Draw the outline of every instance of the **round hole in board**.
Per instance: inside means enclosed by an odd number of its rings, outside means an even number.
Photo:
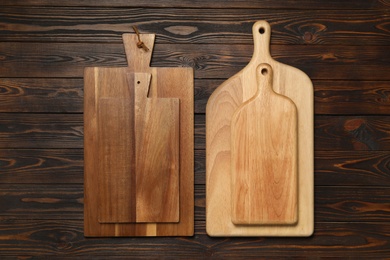
[[[140,84],[140,81],[137,81],[137,84]]]
[[[265,29],[262,27],[259,28],[259,33],[262,34],[266,33],[265,32]]]
[[[266,75],[268,74],[268,70],[265,68],[264,67],[261,71],[261,74],[265,76]]]

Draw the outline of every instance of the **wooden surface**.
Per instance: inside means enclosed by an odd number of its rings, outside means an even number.
[[[192,236],[194,223],[193,206],[193,125],[193,74],[191,68],[154,68],[149,65],[153,50],[155,35],[142,33],[141,38],[150,51],[146,51],[137,47],[138,38],[136,34],[124,34],[123,37],[128,66],[120,68],[86,68],[85,73],[84,96],[84,151],[85,155],[84,190],[85,236]],[[125,138],[116,138],[127,134],[129,141],[124,143]],[[124,152],[118,157],[114,148]],[[118,122],[117,119],[127,120],[129,123]],[[134,130],[123,129],[124,126],[133,128]],[[103,141],[97,137],[104,137],[108,139]]]
[[[180,149],[179,144],[180,136],[179,99],[175,98],[148,98],[148,94],[151,81],[150,75],[145,73],[141,74],[137,73],[134,79],[128,74],[128,81],[135,84],[135,127],[136,143],[135,147],[136,153],[136,160],[135,164],[136,180],[135,186],[136,192],[136,222],[179,222],[179,205],[180,195],[179,191],[180,165],[179,167]]]
[[[97,164],[97,176],[95,172],[91,173],[98,181],[97,189],[92,189],[96,192],[92,196],[98,197],[99,206],[98,213],[98,222],[106,223],[134,222],[135,210],[135,188],[133,184],[135,180],[134,176],[135,172],[133,167],[135,154],[133,149],[134,143],[134,115],[129,111],[133,111],[134,103],[134,84],[131,91],[123,86],[127,86],[127,81],[124,69],[91,68],[85,70],[85,85],[84,89],[95,89],[96,93],[95,100],[95,105],[92,109],[86,108],[84,116],[86,139],[85,145],[88,145],[91,138],[98,138],[92,141],[97,142],[92,148],[85,147],[86,159],[86,164],[88,164],[89,155],[96,156],[98,160],[92,162]],[[97,127],[93,129],[93,122],[97,122]],[[92,110],[94,113],[87,113]],[[85,91],[87,96],[89,91]],[[88,106],[88,101],[84,104]]]
[[[298,121],[296,105],[288,98],[275,93],[273,89],[273,71],[271,66],[265,63],[259,65],[256,70],[257,90],[256,94],[238,107],[233,115],[231,123],[231,197],[232,201],[231,220],[233,224],[277,224],[281,225],[290,224],[296,224],[298,220],[298,209],[297,200],[299,189],[297,185],[298,173],[297,165],[298,161],[298,146],[297,142],[298,132]]]
[[[0,1],[0,63],[0,220],[0,258],[44,258],[95,259],[152,258],[225,259],[342,258],[385,259],[389,254],[390,144],[389,59],[389,1],[374,0],[338,1],[299,0],[295,1],[144,1],[141,10],[139,1],[57,1],[37,0],[17,1]],[[156,43],[151,66],[192,66],[195,70],[195,163],[192,168],[195,172],[195,236],[186,238],[83,238],[83,68],[89,66],[108,67],[127,66],[121,35],[129,31],[134,23],[142,33],[156,33]],[[251,27],[254,21],[266,19],[272,25],[271,53],[278,61],[295,66],[307,73],[312,79],[314,89],[315,173],[315,233],[309,238],[210,238],[205,234],[205,117],[206,103],[211,93],[223,82],[248,63],[253,51]]]
[[[273,59],[269,51],[269,45],[271,37],[271,26],[265,21],[258,21],[253,26],[252,30],[254,42],[254,50],[252,58],[248,64],[240,71],[219,86],[209,98],[206,110],[206,185],[207,192],[206,203],[206,213],[207,234],[214,236],[307,236],[312,234],[314,225],[313,202],[314,171],[313,164],[314,153],[313,136],[313,88],[310,80],[305,73],[296,68],[281,63]],[[298,132],[297,141],[297,167],[299,171],[297,176],[298,204],[297,212],[298,216],[296,225],[274,226],[254,226],[234,225],[230,217],[235,204],[230,201],[233,197],[231,189],[235,187],[232,181],[237,180],[230,172],[230,164],[232,160],[231,147],[231,123],[234,115],[241,105],[249,100],[256,94],[258,87],[256,80],[256,70],[261,63],[268,63],[273,69],[273,90],[278,94],[285,96],[293,102],[297,109]]]
[[[86,171],[87,179],[95,177],[98,181],[98,188],[88,192],[91,196],[98,197],[98,223],[167,222],[179,222],[179,99],[147,98],[150,82],[150,74],[144,73],[126,73],[126,68],[88,68],[85,72],[85,90],[87,101],[91,90],[96,90],[95,105],[93,109],[86,108],[85,118],[85,131],[87,139],[85,145],[93,145],[84,149],[87,157],[86,163],[96,156],[97,160],[91,161],[97,164],[98,174]],[[97,128],[90,127],[97,121]],[[87,218],[86,222],[96,220]],[[86,107],[91,103],[86,102]]]

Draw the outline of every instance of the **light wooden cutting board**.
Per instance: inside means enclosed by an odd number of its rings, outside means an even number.
[[[123,36],[128,66],[123,68],[86,68],[84,77],[84,236],[193,236],[194,209],[193,142],[193,68],[153,68],[149,66],[152,54],[155,36],[151,34],[142,34],[141,39],[149,49],[149,52],[137,47],[138,40],[136,34],[124,34]],[[156,168],[165,169],[162,175],[154,175]],[[156,135],[163,137],[156,140]],[[135,113],[126,113],[130,110]]]
[[[297,161],[298,157],[297,136],[297,110],[295,104],[288,98],[274,92],[272,87],[273,69],[267,64],[260,64],[257,68],[256,74],[257,82],[257,91],[255,95],[239,107],[233,115],[231,125],[231,175],[232,223],[237,224],[295,224],[297,220]]]
[[[216,89],[208,101],[206,112],[206,225],[207,233],[211,236],[308,236],[312,234],[314,225],[314,188],[313,177],[314,171],[313,162],[314,158],[313,133],[313,89],[311,81],[306,74],[295,68],[276,61],[272,58],[269,52],[271,29],[267,21],[260,21],[255,23],[252,30],[254,39],[254,55],[247,66]],[[289,220],[284,220],[277,224],[269,222],[275,222],[275,217],[268,222],[261,218],[261,214],[256,216],[255,224],[244,224],[251,221],[244,217],[240,220],[235,220],[240,224],[233,224],[234,219],[241,213],[236,211],[237,201],[233,201],[238,195],[233,193],[236,183],[232,183],[232,119],[237,110],[246,102],[254,97],[257,91],[256,70],[259,65],[264,63],[269,64],[273,72],[272,88],[274,92],[286,97],[294,103],[297,109],[297,180],[298,185],[292,188],[292,193],[296,193],[297,204],[296,221],[294,221],[294,216]],[[242,210],[253,210],[244,205]],[[294,184],[294,177],[290,179],[290,184]],[[261,207],[267,207],[267,203],[261,203]],[[268,111],[271,116],[273,111]],[[280,135],[284,134],[279,130]],[[290,212],[294,212],[293,208]]]

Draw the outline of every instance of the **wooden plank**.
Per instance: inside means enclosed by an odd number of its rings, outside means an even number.
[[[335,115],[339,114],[348,115],[360,115],[373,114],[377,115],[386,114],[390,114],[390,102],[387,101],[390,99],[390,81],[344,81],[322,80],[313,80],[314,94],[314,110],[315,114],[331,114]],[[218,86],[222,84],[224,80],[214,79],[201,79],[195,81],[195,113],[205,113],[206,103],[211,94]]]
[[[259,255],[269,258],[271,256],[284,258],[294,256],[299,257],[303,255],[317,257],[342,257],[365,258],[382,257],[390,253],[388,246],[388,234],[390,230],[389,222],[375,223],[316,223],[316,234],[311,238],[296,240],[286,238],[274,239],[261,238],[261,247],[258,248],[259,238],[210,238],[203,232],[204,226],[204,221],[197,222],[197,240],[177,238],[156,238],[152,240],[145,238],[123,238],[119,240],[110,238],[100,238],[96,239],[83,237],[82,221],[68,220],[57,221],[53,220],[16,220],[9,223],[1,223],[2,256],[23,256],[58,257],[85,258],[114,257],[125,258],[129,256],[140,258],[179,258],[186,257],[198,259],[210,257],[231,258],[254,258],[259,259]],[[283,245],[283,252],[275,249]],[[329,239],[324,246],[324,236]],[[51,240],[47,241],[48,236]]]
[[[318,185],[347,185],[366,186],[372,185],[376,183],[380,185],[381,181],[384,186],[389,186],[390,178],[390,151],[356,151],[352,152],[336,151],[319,151],[315,153],[315,183]]]
[[[54,185],[30,184],[0,184],[0,193],[3,202],[0,206],[0,220],[4,221],[19,219],[38,220],[42,219],[83,220],[83,185],[77,184],[58,184]],[[383,222],[390,221],[389,208],[390,191],[389,187],[336,186],[315,186],[315,218],[316,222],[363,222],[367,221],[372,222]],[[195,223],[205,220],[205,185],[195,185]],[[201,230],[202,234],[206,231]]]
[[[34,78],[0,78],[0,112],[27,112],[66,113],[79,113],[83,112],[83,79],[64,79]]]
[[[206,0],[198,0],[194,1],[186,0],[175,2],[168,0],[153,0],[141,3],[123,0],[119,0],[108,2],[101,0],[96,1],[90,0],[76,0],[58,1],[54,2],[49,0],[3,0],[0,4],[0,6],[54,6],[58,7],[65,6],[71,6],[94,7],[99,6],[122,7],[153,7],[157,8],[176,7],[197,8],[200,6],[206,6],[209,8],[257,8],[278,9],[282,8],[295,9],[298,7],[302,9],[373,9],[388,8],[390,4],[387,0],[383,1],[377,0],[369,0],[367,1],[361,0],[350,2],[342,3],[336,0],[325,1],[317,0],[313,0],[285,1],[282,3],[275,2],[271,0],[258,1],[254,0],[247,1],[233,0],[226,4],[226,2],[222,0],[218,0],[210,2]]]
[[[254,258],[259,259],[259,255],[268,259],[277,259],[289,257],[311,257],[316,258],[321,257],[344,258],[382,258],[390,253],[388,245],[388,234],[390,230],[389,222],[371,223],[316,223],[316,232],[313,237],[298,240],[285,238],[274,239],[260,238],[210,238],[204,232],[204,221],[197,221],[197,234],[196,239],[168,238],[156,238],[152,240],[145,238],[123,238],[119,240],[110,238],[84,238],[83,234],[82,221],[70,220],[16,220],[9,223],[0,223],[1,232],[0,238],[2,242],[2,257],[20,256],[60,258],[95,259],[123,259],[130,255],[134,258],[177,258],[206,259],[211,255],[215,258]],[[283,245],[283,250],[276,250]],[[261,247],[257,246],[261,241]],[[46,239],[50,237],[50,242]]]
[[[386,116],[322,116],[315,116],[314,125],[314,143],[316,151],[337,151],[368,150],[374,150],[378,151],[383,150],[390,150],[389,130],[390,122],[390,118]],[[195,118],[195,149],[205,149],[205,119],[204,115],[198,114]]]
[[[325,150],[335,151],[336,150],[390,150],[388,144],[390,140],[389,136],[390,130],[390,117],[373,116],[367,117],[353,117],[355,118],[344,116],[337,117],[327,116],[320,116],[315,121],[315,149],[324,151]]]
[[[83,148],[83,116],[80,114],[27,114],[5,113],[0,113],[0,147],[3,148]]]
[[[84,67],[95,66],[107,67],[114,66],[127,66],[122,44],[111,44],[93,43],[89,44],[73,43],[35,43],[1,42],[0,47],[0,54],[3,58],[0,70],[0,77],[82,77]],[[341,80],[390,80],[390,74],[386,73],[390,68],[389,60],[390,56],[390,46],[366,46],[362,48],[358,46],[346,46],[342,48],[336,45],[328,45],[324,46],[318,45],[309,46],[303,45],[271,45],[271,54],[277,61],[294,66],[303,71],[312,79]],[[195,78],[227,78],[238,72],[248,63],[253,52],[253,45],[227,45],[205,44],[200,49],[198,45],[187,44],[156,44],[151,66],[156,67],[186,67],[190,66],[195,68]]]
[[[341,221],[344,219],[349,218],[353,221],[365,221],[369,222],[378,217],[381,218],[388,218],[390,221],[390,202],[389,198],[390,194],[390,189],[388,188],[375,192],[371,189],[365,191],[363,187],[341,187],[318,187],[315,195],[322,197],[320,201],[316,200],[315,209],[315,218],[319,221],[325,221],[329,218],[336,222],[337,222],[337,218]],[[373,205],[368,205],[371,203],[375,204],[376,207],[374,216],[369,213],[373,210]],[[368,202],[370,196],[374,202]],[[337,194],[338,198],[334,198],[333,194]],[[371,192],[376,194],[374,195],[370,195],[370,191]],[[324,194],[328,194],[328,196],[323,196]],[[339,201],[341,197],[343,201]]]
[[[315,90],[314,94],[315,100],[315,114],[363,114],[390,114],[390,81],[313,81]]]
[[[9,184],[7,185],[0,185],[0,195],[2,199],[2,203],[0,205],[0,218],[4,220],[21,219],[74,219],[83,220],[83,186],[79,184],[73,185],[43,185],[39,184],[31,185],[25,185]]]
[[[390,155],[389,151],[315,151],[314,172],[315,170],[315,186],[325,185],[334,186],[345,186],[345,184],[359,186],[390,186]],[[195,184],[205,184],[206,180],[205,179],[205,150],[196,150],[195,153]]]
[[[0,183],[7,184],[83,184],[83,149],[0,149]],[[345,184],[359,186],[390,186],[390,153],[387,151],[316,151],[314,164],[315,168],[315,185],[344,186]],[[205,150],[194,150],[195,174],[195,184],[205,184]]]
[[[3,32],[0,37],[0,41],[29,42],[33,41],[46,42],[99,42],[122,43],[121,37],[122,33],[131,31],[130,24],[138,24],[140,32],[157,34],[156,43],[183,43],[252,44],[253,38],[250,32],[253,23],[257,20],[267,20],[271,25],[273,29],[271,44],[299,44],[342,45],[388,45],[390,41],[386,28],[389,20],[388,11],[383,9],[373,10],[319,10],[317,7],[309,12],[304,10],[268,9],[264,5],[259,9],[252,8],[248,9],[183,9],[165,8],[161,9],[151,8],[141,10],[137,8],[98,8],[88,9],[81,7],[47,7],[37,8],[17,6],[2,7],[0,13]],[[227,21],[226,17],[235,17]]]
[[[42,184],[46,183],[53,184],[68,183],[83,184],[83,161],[84,161],[82,149],[6,149],[0,149],[0,183],[17,184],[17,183],[34,184]]]
[[[78,78],[74,79],[54,78],[0,78],[0,112],[36,112],[79,113],[83,112],[83,78]],[[390,87],[390,81],[345,81],[313,80],[315,104],[314,108],[316,114],[352,114],[357,114],[364,115],[368,114],[381,115],[390,114],[390,94],[388,90]],[[195,105],[194,109],[195,113],[205,113],[206,104],[208,99],[211,94],[225,79],[197,79],[195,83],[194,93]]]
[[[30,114],[0,113],[0,147],[4,149],[7,148],[22,148],[29,149],[42,148],[49,149],[54,148],[58,149],[71,148],[83,148],[83,116],[79,114]],[[377,151],[386,150],[390,150],[390,141],[387,137],[389,132],[390,118],[386,116],[330,116],[320,115],[315,117],[315,151],[367,151],[372,150]],[[195,114],[195,149],[201,150],[205,148],[205,114]]]

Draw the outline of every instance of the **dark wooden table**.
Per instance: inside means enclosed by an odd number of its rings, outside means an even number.
[[[1,0],[0,5],[0,258],[60,257],[97,259],[133,257],[144,258],[235,258],[339,257],[384,258],[390,255],[390,16],[390,0],[321,1],[317,0],[275,1],[169,0],[137,1],[69,0],[65,1],[37,0]],[[159,238],[107,238],[85,239],[83,234],[83,68],[87,66],[125,66],[126,62],[121,37],[121,33],[130,32],[135,23],[142,33],[156,33],[156,44],[151,66],[192,66],[195,72],[195,237]],[[271,54],[279,61],[299,68],[307,73],[313,81],[315,93],[315,232],[311,238],[209,238],[205,232],[205,105],[209,96],[218,85],[245,66],[252,54],[251,25],[261,18],[269,21],[272,28]]]

